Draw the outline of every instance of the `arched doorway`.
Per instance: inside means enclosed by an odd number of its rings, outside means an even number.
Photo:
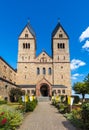
[[[47,85],[45,84],[41,86],[40,89],[41,96],[49,96],[49,90]]]
[[[42,80],[37,83],[36,88],[36,95],[37,97],[42,96],[51,96],[52,94],[52,87],[50,83],[44,78]]]

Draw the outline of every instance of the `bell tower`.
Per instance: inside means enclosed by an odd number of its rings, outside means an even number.
[[[27,24],[21,33],[18,40],[18,63],[23,62],[23,63],[26,62],[32,62],[34,60],[36,53],[36,38],[35,33],[29,23],[27,23]]]
[[[30,24],[28,22],[27,24],[22,31],[19,37],[18,42],[18,57],[17,70],[18,74],[17,72],[17,79],[18,85],[21,84],[19,85],[29,84],[28,80],[29,81],[30,81],[29,79],[31,70],[33,70],[30,68],[34,65],[32,63],[34,62],[36,55],[36,37],[35,33],[32,28]]]
[[[57,26],[55,28],[52,33],[52,51],[53,61],[56,62],[69,62],[69,38],[67,34],[60,23],[58,22]]]
[[[56,87],[60,86],[61,92],[62,90],[64,94],[65,93],[69,95],[71,95],[71,83],[70,68],[70,60],[69,45],[69,38],[67,34],[61,24],[58,22],[57,26],[55,28],[52,33],[52,50],[53,66],[53,74],[54,84],[53,82],[54,86],[53,84],[54,87],[58,86]],[[62,87],[65,86],[64,88]]]

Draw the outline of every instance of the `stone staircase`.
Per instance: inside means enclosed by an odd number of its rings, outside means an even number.
[[[41,96],[37,98],[38,102],[49,102],[50,100],[50,98],[49,97],[45,97]]]

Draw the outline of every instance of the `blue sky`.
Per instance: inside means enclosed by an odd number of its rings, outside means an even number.
[[[70,40],[70,57],[71,65],[72,83],[83,80],[85,76],[89,73],[89,0],[77,0],[79,1],[73,0],[4,0],[0,1],[0,56],[2,56],[12,67],[16,68],[17,66],[16,62],[17,62],[18,42],[18,37],[20,33],[26,24],[27,24],[28,18],[30,19],[30,23],[34,30],[36,34],[37,51],[36,54],[38,55],[42,50],[43,48],[51,57],[51,34],[57,23],[59,18],[60,20],[61,25],[62,25],[69,36]]]

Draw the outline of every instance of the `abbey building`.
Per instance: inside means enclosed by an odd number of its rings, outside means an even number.
[[[36,56],[36,51],[37,47],[36,42],[36,36],[34,31],[30,25],[29,22],[24,28],[19,36],[18,41],[18,54],[17,71],[12,68],[4,59],[0,57],[0,95],[6,97],[8,97],[9,90],[13,87],[19,87],[24,90],[26,90],[24,91],[30,95],[35,94],[37,95],[35,96],[51,96],[53,93],[63,95],[71,95],[71,85],[70,66],[70,62],[69,43],[69,38],[67,34],[60,23],[59,22],[52,32],[51,39],[52,54],[51,58],[45,51],[42,51],[40,55]]]

